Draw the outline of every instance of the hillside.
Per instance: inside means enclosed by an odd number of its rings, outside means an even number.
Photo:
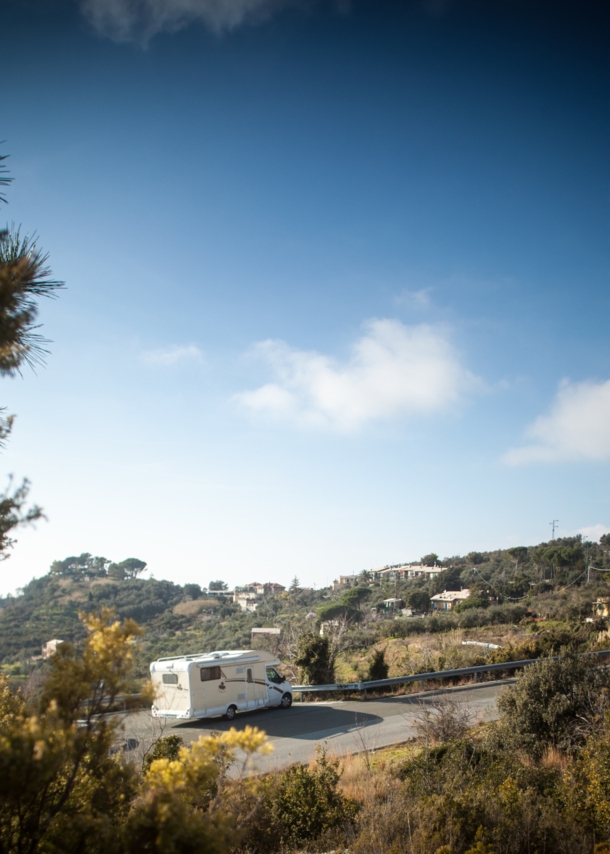
[[[79,615],[111,606],[119,618],[134,618],[144,630],[138,656],[138,673],[144,677],[149,662],[157,657],[215,648],[250,647],[252,627],[275,626],[282,628],[282,640],[260,639],[259,644],[271,643],[286,662],[294,662],[300,639],[322,620],[344,620],[344,630],[334,646],[334,673],[340,681],[367,677],[373,650],[383,650],[391,675],[464,665],[496,656],[539,655],[570,645],[583,649],[597,643],[604,622],[587,623],[595,597],[609,594],[604,573],[586,570],[589,565],[610,570],[609,542],[606,536],[599,545],[572,538],[527,547],[439,559],[434,555],[424,556],[423,563],[435,560],[441,571],[436,578],[389,578],[373,581],[368,570],[353,578],[352,587],[336,590],[292,590],[266,599],[255,613],[246,613],[230,601],[207,597],[197,585],[138,578],[136,569],[128,578],[115,565],[87,555],[87,569],[75,567],[74,559],[54,563],[49,574],[30,582],[18,596],[0,599],[0,664],[24,675],[37,666],[42,644],[53,638],[78,642],[85,636]],[[453,613],[410,616],[388,610],[383,601],[393,596],[407,603],[460,587],[470,589],[470,596]],[[463,643],[464,639],[496,644],[501,650],[492,651]]]

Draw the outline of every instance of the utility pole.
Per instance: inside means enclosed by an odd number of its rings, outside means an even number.
[[[552,527],[552,539],[554,542],[555,536],[555,529],[559,520],[554,519],[551,523],[549,523]]]

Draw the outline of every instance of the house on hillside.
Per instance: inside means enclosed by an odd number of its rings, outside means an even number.
[[[593,612],[595,617],[602,618],[610,618],[610,597],[597,597],[596,601],[593,606]]]
[[[256,610],[258,606],[264,599],[284,591],[285,587],[279,584],[267,582],[262,584],[258,582],[253,582],[240,587],[236,587],[233,596],[233,601],[240,606],[241,610],[252,612]]]
[[[442,571],[443,567],[435,566],[431,567],[418,564],[406,564],[400,565],[379,567],[368,571],[368,580],[364,580],[361,575],[340,575],[338,580],[333,581],[333,591],[336,592],[373,581],[391,581],[402,580],[423,577],[427,580],[437,578]]]
[[[251,637],[253,642],[257,637],[264,636],[268,636],[279,637],[281,634],[281,628],[271,627],[255,627],[251,629]]]
[[[452,611],[457,604],[464,601],[470,596],[470,589],[463,589],[459,591],[448,591],[446,590],[442,593],[437,594],[431,597],[431,606],[433,611]]]
[[[401,610],[404,606],[404,601],[399,598],[394,597],[383,600],[382,604],[385,611],[396,611]]]
[[[58,647],[64,643],[64,641],[60,639],[53,639],[42,645],[42,658],[47,659],[56,652]]]
[[[417,564],[407,564],[393,567],[386,567],[372,570],[371,574],[374,580],[382,581],[384,580],[389,581],[411,579],[425,576],[426,580],[436,578],[443,571],[441,567],[428,567]]]

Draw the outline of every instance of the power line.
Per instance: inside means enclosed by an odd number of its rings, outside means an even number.
[[[520,601],[527,598],[527,594],[521,597],[514,597],[506,596],[501,592],[497,590],[491,582],[485,579],[477,569],[473,566],[472,568],[486,584],[500,596],[511,601]]]

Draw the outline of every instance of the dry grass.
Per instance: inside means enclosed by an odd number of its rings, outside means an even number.
[[[493,651],[483,647],[461,646],[464,640],[476,641],[496,644],[500,646],[519,645],[530,637],[525,631],[511,626],[491,626],[471,629],[456,629],[445,633],[425,634],[404,638],[394,638],[386,639],[370,648],[347,653],[339,657],[336,667],[336,677],[338,681],[347,682],[367,679],[369,664],[375,649],[385,649],[385,659],[389,666],[389,677],[397,677],[410,673],[467,667],[487,660]]]
[[[362,805],[373,803],[383,798],[400,787],[400,782],[391,763],[379,760],[373,765],[365,753],[344,757],[340,761],[341,778],[339,785],[340,791],[346,796],[352,798]]]
[[[216,600],[199,599],[178,603],[173,609],[173,613],[176,614],[188,617],[193,617],[205,611],[213,610],[217,605]]]

